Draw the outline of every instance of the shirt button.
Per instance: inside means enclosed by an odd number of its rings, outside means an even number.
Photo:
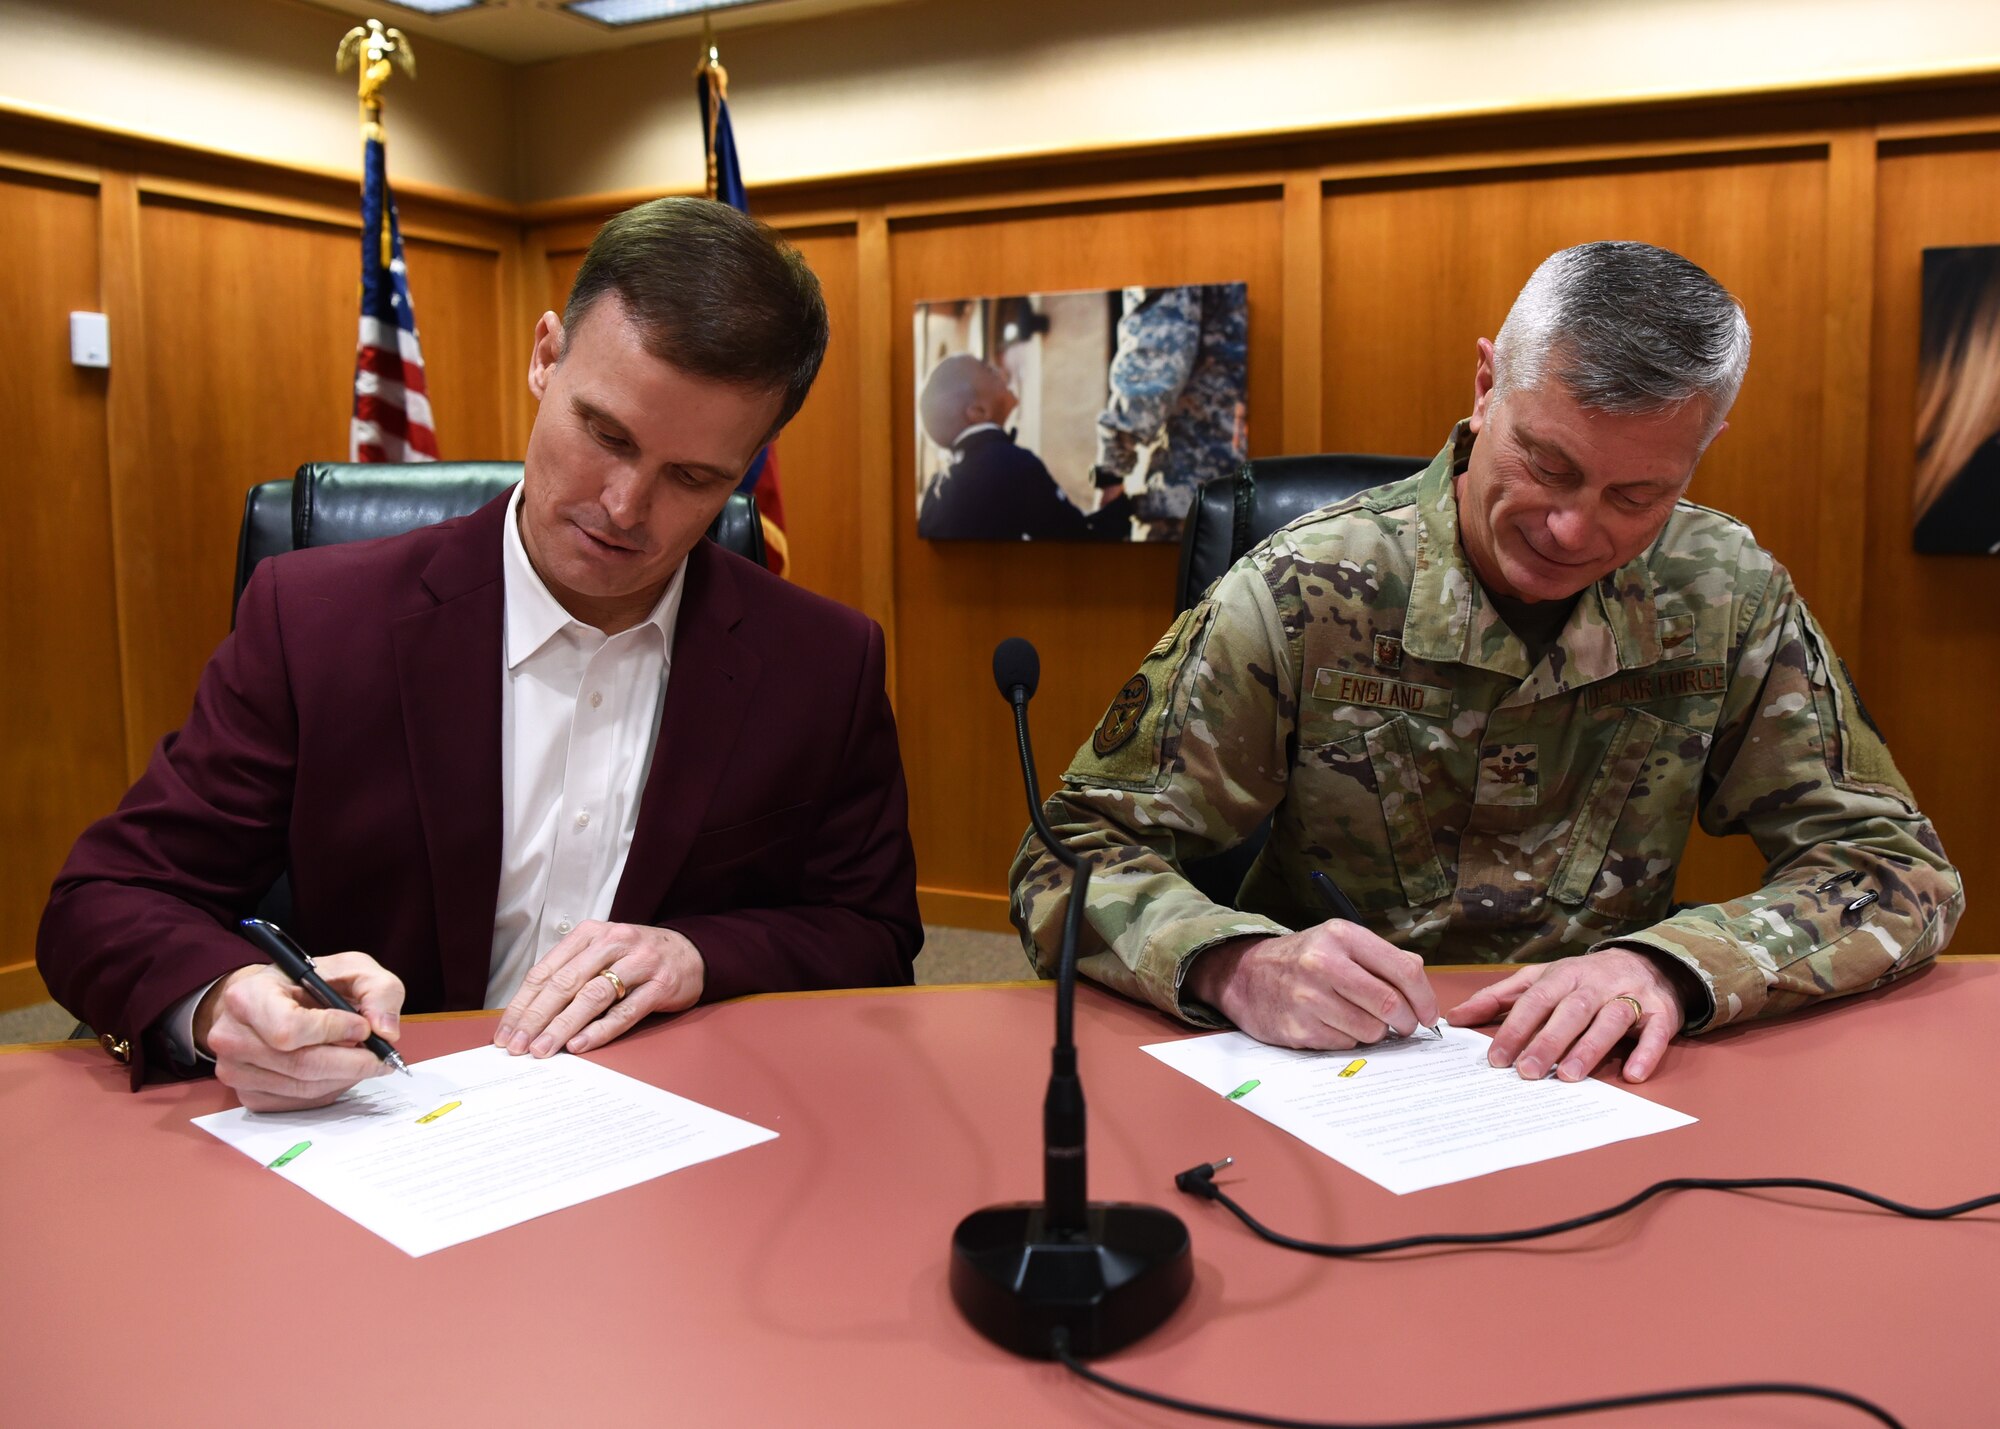
[[[557,932],[562,935],[567,935],[571,930],[573,925],[569,919],[563,919],[557,925]]]
[[[578,828],[583,828],[588,826],[590,817],[586,811],[578,814],[575,821]]]
[[[592,708],[597,708],[601,706],[603,699],[602,693],[593,691],[590,696],[589,701]]]

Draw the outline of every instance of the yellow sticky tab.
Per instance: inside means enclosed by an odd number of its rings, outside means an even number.
[[[435,1121],[452,1110],[462,1105],[461,1101],[455,1100],[446,1103],[433,1111],[417,1119],[417,1124],[424,1124]]]
[[[1344,1078],[1354,1077],[1366,1064],[1366,1059],[1355,1059],[1346,1066],[1338,1075]]]

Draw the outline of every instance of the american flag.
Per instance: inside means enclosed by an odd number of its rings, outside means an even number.
[[[365,140],[362,215],[361,298],[349,459],[356,462],[410,462],[436,460],[439,454],[394,201],[386,179],[384,146],[378,133],[370,132]]]

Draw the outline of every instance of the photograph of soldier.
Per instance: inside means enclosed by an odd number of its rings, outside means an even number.
[[[1195,288],[1125,289],[975,298],[917,304],[915,313],[916,509],[919,536],[937,540],[1017,540],[1176,541],[1196,483],[1232,471],[1242,456],[1247,303],[1244,284]]]
[[[1722,433],[1751,358],[1751,324],[1737,300],[1696,263],[1642,242],[1600,242],[1557,252],[1536,268],[1493,338],[1473,342],[1472,405],[1425,470],[1321,509],[1256,545],[1165,633],[1134,674],[1105,671],[1111,702],[1044,807],[1057,837],[1093,860],[1077,954],[1083,974],[1195,1027],[1233,1026],[1272,1045],[1345,1050],[1437,1024],[1497,1026],[1488,1060],[1528,1078],[1583,1079],[1620,1046],[1625,1080],[1652,1076],[1681,1036],[1796,1012],[1915,974],[1946,947],[1964,904],[1961,880],[1791,573],[1738,520],[1684,499],[1703,455]],[[1071,895],[1071,874],[1028,833],[1011,867],[1012,918],[1039,969],[1052,969]],[[1711,835],[1747,835],[1765,861],[1764,883],[1708,904],[1676,903],[1676,877],[1695,821]],[[1470,962],[1524,965],[1454,1007],[1436,995],[1426,965]],[[1238,886],[1214,899],[1189,879],[1189,865],[1245,843],[1269,831]],[[1336,918],[1319,880],[1331,878],[1358,918]]]
[[[2000,553],[2000,246],[1927,249],[1923,257],[1922,329],[1913,503],[1913,548],[1922,553]]]
[[[1200,484],[1233,473],[1246,457],[1247,286],[1237,283],[1124,289],[1110,369],[1108,400],[1098,419],[1096,467],[1102,480],[1118,480],[1132,497],[1135,515],[1146,529],[1140,540],[1175,540]]]

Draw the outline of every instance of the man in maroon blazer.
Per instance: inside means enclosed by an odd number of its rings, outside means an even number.
[[[253,1110],[319,1105],[382,1067],[360,1044],[374,1031],[394,1040],[400,1011],[505,1007],[494,1042],[532,1056],[600,1047],[647,1015],[749,992],[906,982],[921,941],[900,754],[884,687],[884,638],[872,620],[795,588],[701,538],[754,458],[804,401],[826,344],[826,310],[804,261],[768,230],[718,203],[661,199],[613,219],[586,255],[564,314],[540,318],[528,378],[539,405],[520,487],[470,516],[386,540],[306,550],[262,563],[242,597],[236,628],[208,664],[187,724],[166,739],[117,811],[85,832],[57,880],[39,932],[37,960],[54,995],[129,1059],[133,1076],[190,1074],[209,1063]],[[293,931],[359,1013],[319,1009],[232,930],[285,870],[294,896]]]

